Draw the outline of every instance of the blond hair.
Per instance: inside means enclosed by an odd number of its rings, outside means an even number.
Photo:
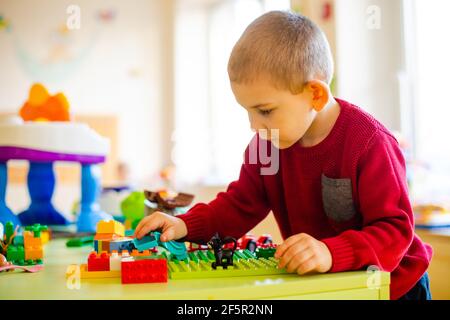
[[[287,89],[294,93],[298,93],[302,91],[305,84],[309,81],[315,79],[321,80],[329,84],[333,76],[333,60],[329,44],[325,36],[318,26],[309,19],[301,15],[285,11],[271,11],[259,17],[248,26],[232,50],[228,65],[228,70],[230,81],[238,83],[250,83],[262,75],[268,76],[274,86],[280,89]]]

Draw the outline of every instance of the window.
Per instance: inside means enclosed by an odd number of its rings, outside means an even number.
[[[179,1],[176,14],[175,43],[175,130],[173,138],[175,145],[172,156],[177,169],[176,185],[191,184],[225,185],[237,178],[243,159],[243,153],[252,136],[245,110],[236,103],[228,81],[227,68],[228,59],[233,46],[249,23],[265,12],[272,10],[288,10],[290,5],[290,0],[242,0],[196,1]]]
[[[450,74],[450,42],[445,39],[446,31],[450,30],[450,21],[447,16],[450,11],[450,2],[445,0],[415,0],[409,13],[413,20],[412,28],[405,31],[413,33],[412,42],[406,45],[412,47],[411,52],[406,51],[406,56],[415,55],[414,68],[413,94],[414,104],[414,152],[415,158],[413,188],[415,200],[420,202],[427,201],[450,203],[450,133],[449,129],[450,109],[450,101],[447,96],[449,88],[448,78]]]

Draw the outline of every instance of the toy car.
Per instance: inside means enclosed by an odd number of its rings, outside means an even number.
[[[199,250],[209,250],[209,246],[207,245],[199,244],[190,242],[188,249],[188,252],[191,252]]]
[[[268,234],[264,234],[257,238],[257,237],[251,234],[246,234],[246,235],[240,238],[237,242],[237,249],[243,250],[246,249],[252,252],[255,252],[258,247],[262,248],[273,247],[273,243],[272,236]],[[232,244],[229,243],[224,246],[224,248],[231,248]]]

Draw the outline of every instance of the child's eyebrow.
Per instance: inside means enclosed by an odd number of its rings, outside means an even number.
[[[263,104],[258,104],[254,106],[250,107],[250,109],[259,108],[264,107],[270,105],[270,103],[265,103]]]

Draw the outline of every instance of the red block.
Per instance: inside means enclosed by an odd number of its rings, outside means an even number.
[[[122,261],[121,266],[121,274],[122,284],[139,283],[152,283],[167,282],[168,277],[167,262],[165,259],[145,259],[147,260]]]
[[[110,271],[110,260],[109,255],[105,252],[100,253],[102,254],[97,254],[96,252],[92,252],[88,257],[88,271]]]

